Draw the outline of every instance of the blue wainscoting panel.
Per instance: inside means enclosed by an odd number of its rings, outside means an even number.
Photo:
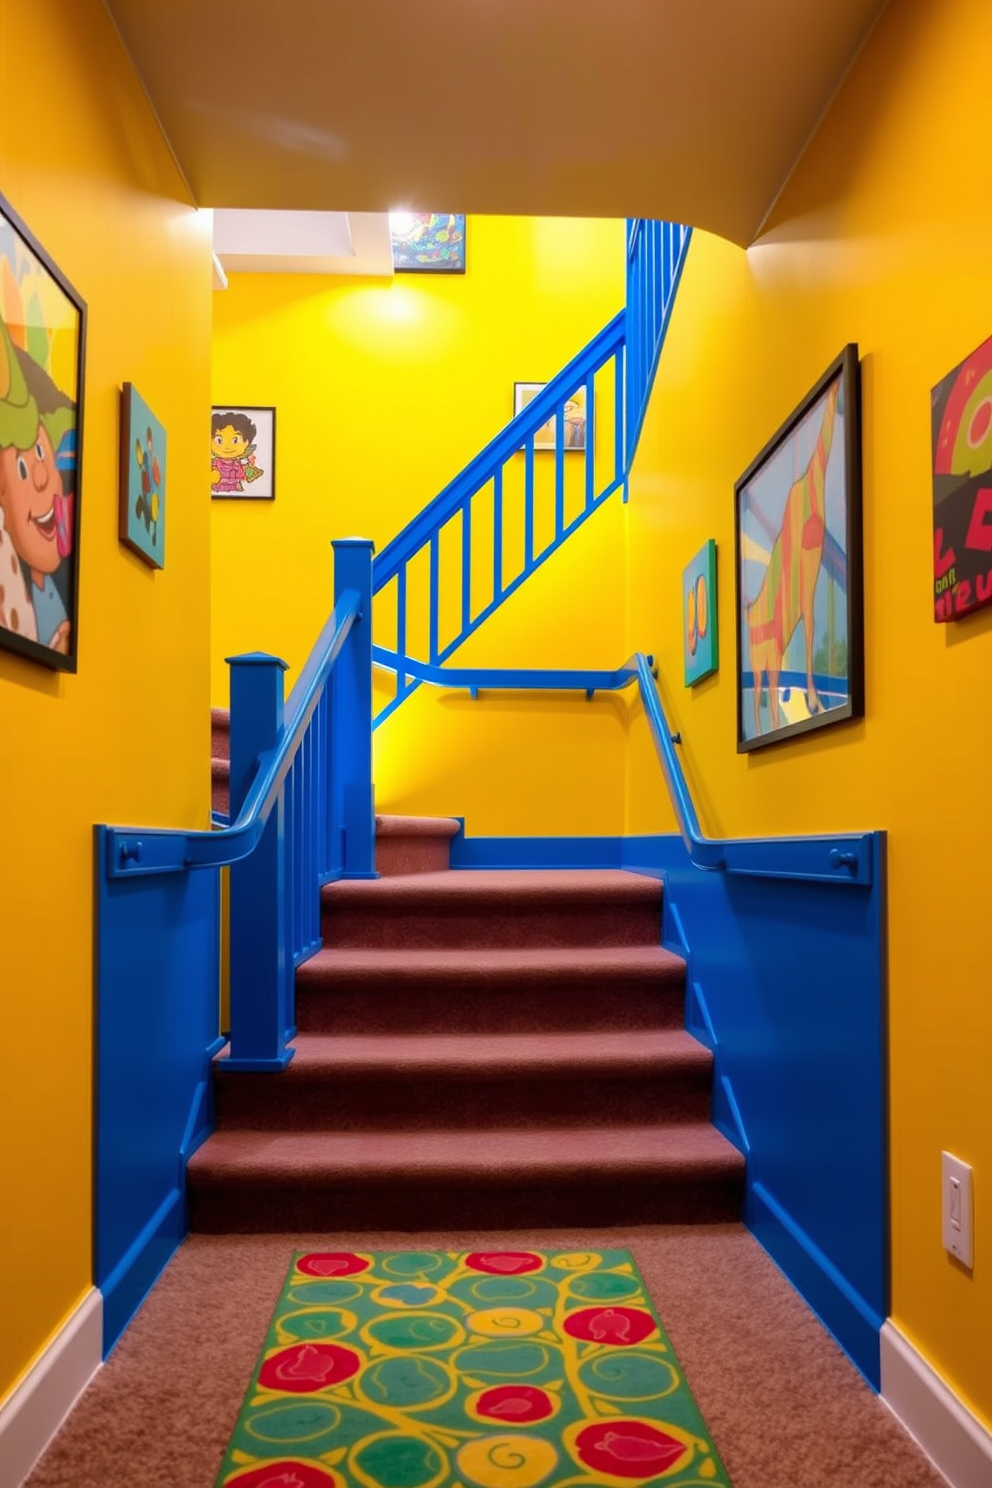
[[[729,1138],[748,1152],[747,1220],[751,1229],[874,1387],[879,1387],[879,1329],[889,1310],[885,943],[885,837],[872,832],[870,882],[796,880],[700,870],[690,863],[680,837],[629,838],[624,842],[623,866],[660,875],[666,884],[664,940],[689,959],[687,1012],[690,1029],[715,1049],[714,1117]]]
[[[214,869],[107,880],[105,828],[96,828],[97,923],[96,927],[95,1280],[104,1297],[104,1353],[109,1353],[186,1232],[185,1162],[211,1129],[210,1060],[219,1047],[219,875]]]

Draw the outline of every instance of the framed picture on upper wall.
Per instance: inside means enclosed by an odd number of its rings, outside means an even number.
[[[951,621],[992,602],[992,552],[990,548],[992,521],[992,338],[987,339],[932,389],[932,470],[934,550],[934,619],[938,622]]]
[[[857,347],[850,343],[836,359],[736,483],[737,715],[739,753],[864,715],[860,383]]]
[[[275,408],[221,405],[212,409],[211,438],[211,495],[216,498],[273,499],[275,494]]]
[[[464,274],[466,269],[466,219],[464,214],[391,212],[389,216],[393,266],[395,272],[422,272]]]
[[[686,687],[693,685],[716,672],[719,666],[717,612],[717,596],[716,543],[711,538],[683,571],[682,601],[683,623],[684,679]]]
[[[165,562],[166,462],[166,431],[132,384],[126,383],[122,387],[121,417],[119,516],[119,540],[151,567],[163,569]]]
[[[586,389],[582,385],[564,403],[562,427],[564,450],[583,451],[587,448],[587,424]],[[554,451],[557,447],[557,416],[553,415],[534,433],[534,451]],[[514,387],[514,415],[519,414],[548,384],[540,382],[515,382]]]
[[[77,670],[80,479],[86,308],[82,299],[11,207],[0,197],[0,646],[50,668],[72,672]]]

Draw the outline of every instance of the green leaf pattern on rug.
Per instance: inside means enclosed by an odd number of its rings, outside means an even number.
[[[467,1252],[308,1252],[295,1255],[217,1482],[218,1488],[643,1488],[730,1488],[730,1483],[629,1251],[490,1251]]]

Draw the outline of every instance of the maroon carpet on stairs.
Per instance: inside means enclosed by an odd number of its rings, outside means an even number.
[[[323,949],[297,971],[295,1058],[278,1074],[231,1072],[221,1057],[215,1064],[216,1131],[189,1163],[191,1226],[207,1233],[325,1228],[523,1227],[585,1223],[717,1222],[740,1216],[744,1159],[710,1124],[712,1056],[683,1029],[684,963],[660,947],[661,883],[621,871],[450,871],[447,859],[455,821],[378,818],[378,880],[338,882],[323,891]],[[215,717],[215,751],[225,746]]]

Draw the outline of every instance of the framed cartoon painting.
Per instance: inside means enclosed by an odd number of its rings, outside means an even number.
[[[567,451],[584,451],[587,446],[586,386],[579,386],[564,402],[562,414],[563,448]],[[557,435],[558,415],[554,413],[534,434],[533,447],[535,451],[554,451],[557,447]],[[528,406],[543,390],[548,384],[541,382],[515,382],[513,410],[515,416]]]
[[[858,347],[851,344],[839,355],[736,483],[737,687],[738,753],[750,750],[864,715],[860,390]]]
[[[73,673],[78,667],[78,570],[82,408],[86,317],[84,302],[13,209],[0,197],[0,646],[48,667]]]
[[[132,383],[125,383],[122,390],[119,511],[119,540],[151,567],[163,569],[165,561],[166,469],[166,431]]]
[[[685,686],[692,686],[716,672],[719,665],[717,617],[717,575],[716,542],[710,539],[683,570],[682,594],[684,678]]]
[[[212,408],[211,437],[211,495],[217,498],[275,499],[275,408],[222,405]]]

